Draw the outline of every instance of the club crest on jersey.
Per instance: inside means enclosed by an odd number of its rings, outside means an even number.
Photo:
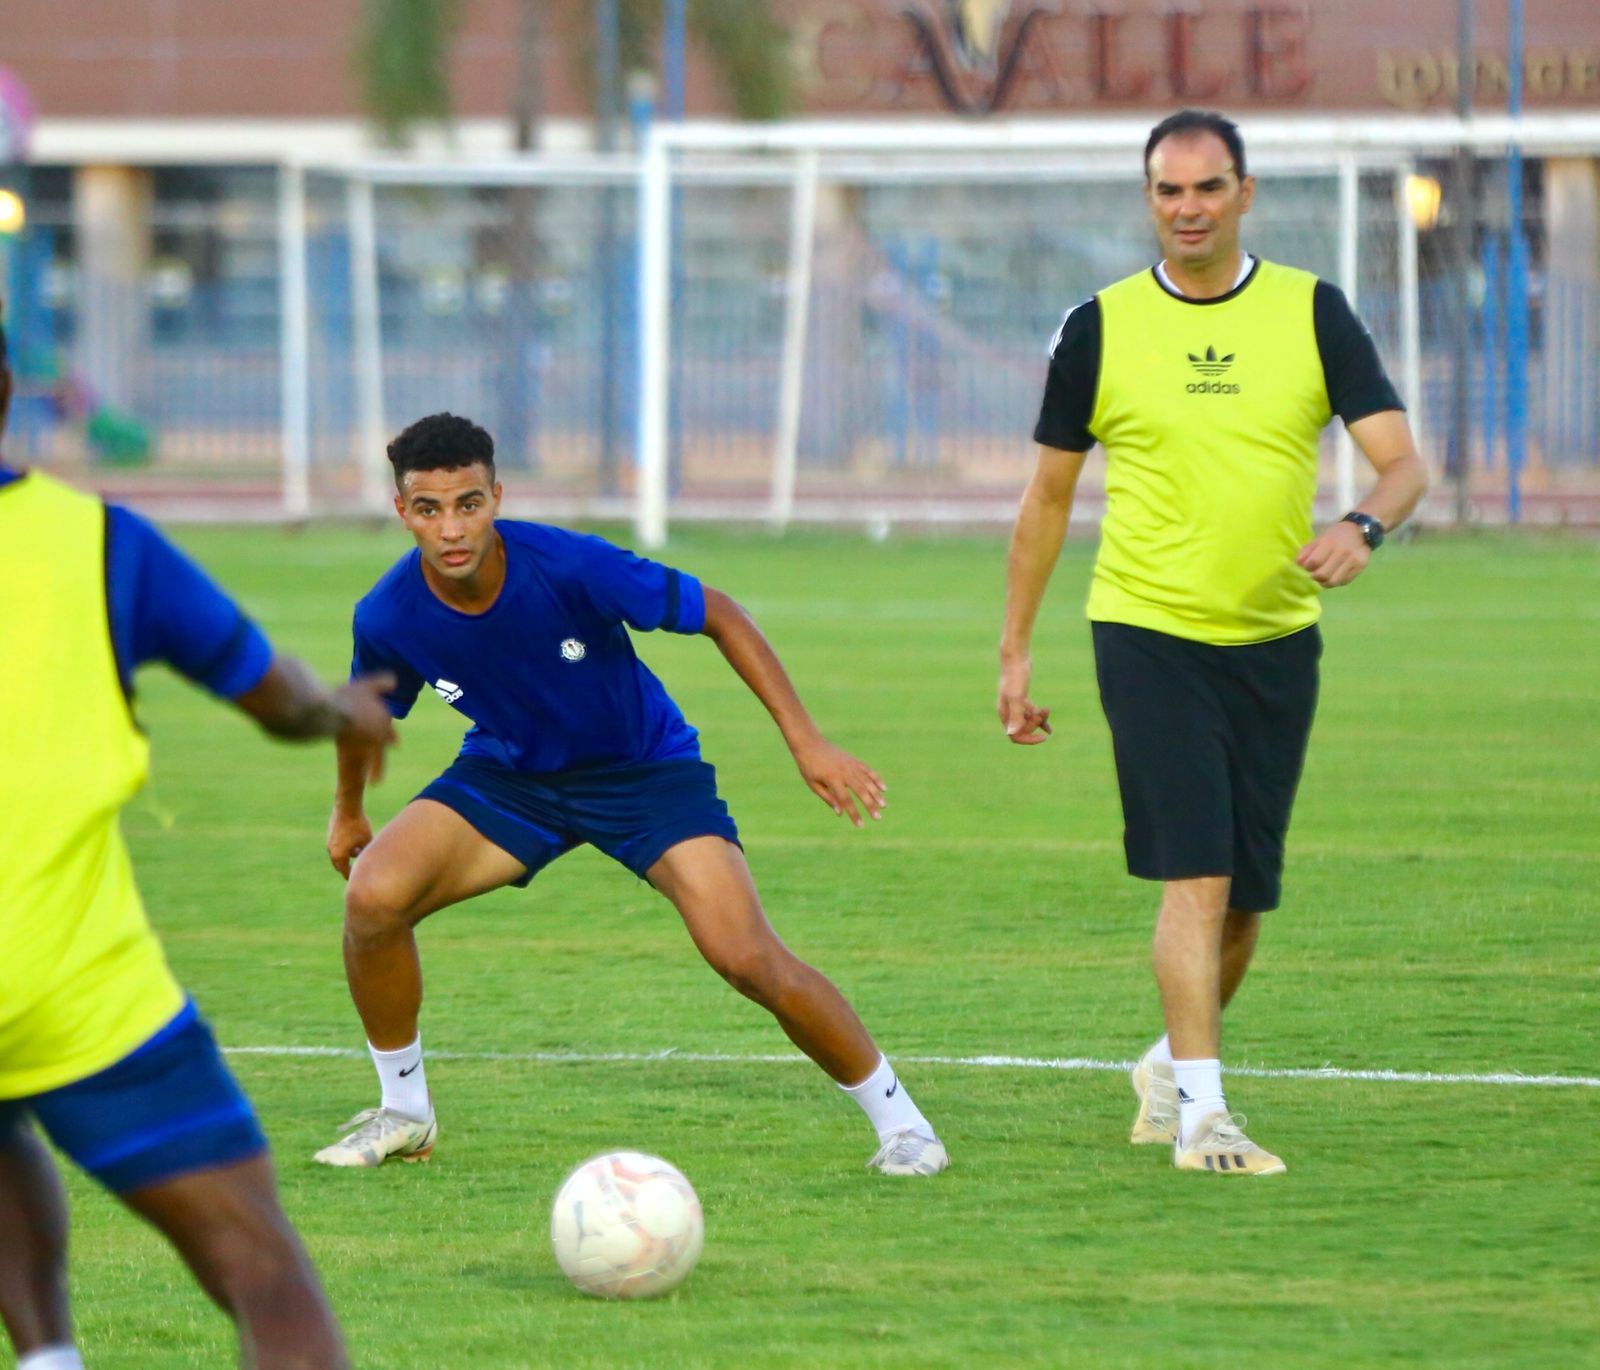
[[[559,650],[562,659],[568,662],[579,662],[586,656],[586,646],[582,641],[575,638],[567,638],[561,642]]]
[[[461,698],[464,692],[461,687],[453,682],[441,678],[433,683],[432,687],[445,702],[453,704]]]

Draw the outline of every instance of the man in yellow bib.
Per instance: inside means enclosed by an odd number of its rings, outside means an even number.
[[[36,1125],[79,1165],[170,1239],[204,1288],[237,1322],[245,1365],[323,1370],[347,1365],[341,1338],[304,1251],[278,1202],[265,1138],[205,1024],[172,975],[143,909],[119,825],[119,812],[146,778],[148,744],[132,713],[132,673],[144,661],[163,660],[284,738],[336,738],[377,764],[393,731],[382,695],[393,677],[353,682],[330,694],[295,658],[279,655],[225,594],[146,521],[46,477],[0,465],[0,1132],[0,1314],[24,1370],[82,1370],[67,1306],[66,1211],[60,1182]],[[0,431],[13,390],[0,329]]]
[[[1012,743],[1045,742],[1050,712],[1030,700],[1030,643],[1037,612],[1066,530],[1078,475],[1095,441],[1105,446],[1107,503],[1088,605],[1101,699],[1112,732],[1130,874],[1163,882],[1153,955],[1167,1032],[1133,1067],[1138,1107],[1131,1141],[1172,1145],[1177,1168],[1224,1175],[1281,1174],[1285,1162],[1249,1139],[1225,1103],[1220,1066],[1220,1014],[1246,973],[1264,912],[1278,906],[1284,841],[1318,694],[1318,591],[1348,584],[1418,501],[1428,480],[1400,403],[1369,337],[1338,289],[1306,272],[1254,258],[1240,249],[1240,223],[1256,192],[1237,127],[1219,114],[1185,109],[1156,125],[1145,147],[1146,196],[1163,261],[1071,309],[1052,340],[1034,471],[1011,540],[998,698],[998,714]],[[1313,535],[1319,433],[1336,413],[1378,475],[1369,495],[1339,521]]]

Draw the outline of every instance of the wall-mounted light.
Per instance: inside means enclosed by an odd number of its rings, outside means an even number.
[[[1438,222],[1442,192],[1441,183],[1431,176],[1412,174],[1406,177],[1404,187],[1406,204],[1413,222],[1417,229],[1424,231],[1434,228]]]
[[[0,235],[9,236],[21,232],[26,222],[26,206],[21,196],[9,189],[0,189]]]

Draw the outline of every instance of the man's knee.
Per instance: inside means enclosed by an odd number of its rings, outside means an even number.
[[[358,860],[353,866],[345,895],[345,927],[347,936],[360,940],[378,940],[408,927],[415,921],[412,914],[417,901],[417,894],[413,883],[392,869]]]
[[[1164,881],[1160,915],[1190,921],[1199,921],[1221,924],[1227,914],[1231,880],[1227,877],[1207,876]]]

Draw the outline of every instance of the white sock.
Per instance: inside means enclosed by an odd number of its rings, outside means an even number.
[[[369,1050],[380,1080],[382,1092],[382,1107],[416,1120],[424,1120],[432,1117],[432,1108],[427,1087],[420,1035],[409,1046],[393,1051],[382,1051],[369,1044]]]
[[[59,1344],[39,1348],[21,1357],[17,1362],[17,1370],[84,1370],[84,1363],[77,1348],[70,1344]]]
[[[1145,1054],[1145,1058],[1152,1063],[1173,1065],[1173,1058],[1168,1035],[1164,1034],[1156,1043],[1149,1048]]]
[[[934,1137],[933,1130],[901,1084],[886,1057],[881,1056],[877,1068],[863,1081],[855,1086],[838,1086],[859,1104],[876,1130],[881,1142],[894,1133],[908,1129],[918,1130]]]
[[[1179,1092],[1180,1120],[1180,1136],[1187,1142],[1195,1125],[1208,1114],[1226,1110],[1221,1080],[1221,1064],[1219,1059],[1197,1059],[1193,1060],[1174,1060],[1173,1065]]]

